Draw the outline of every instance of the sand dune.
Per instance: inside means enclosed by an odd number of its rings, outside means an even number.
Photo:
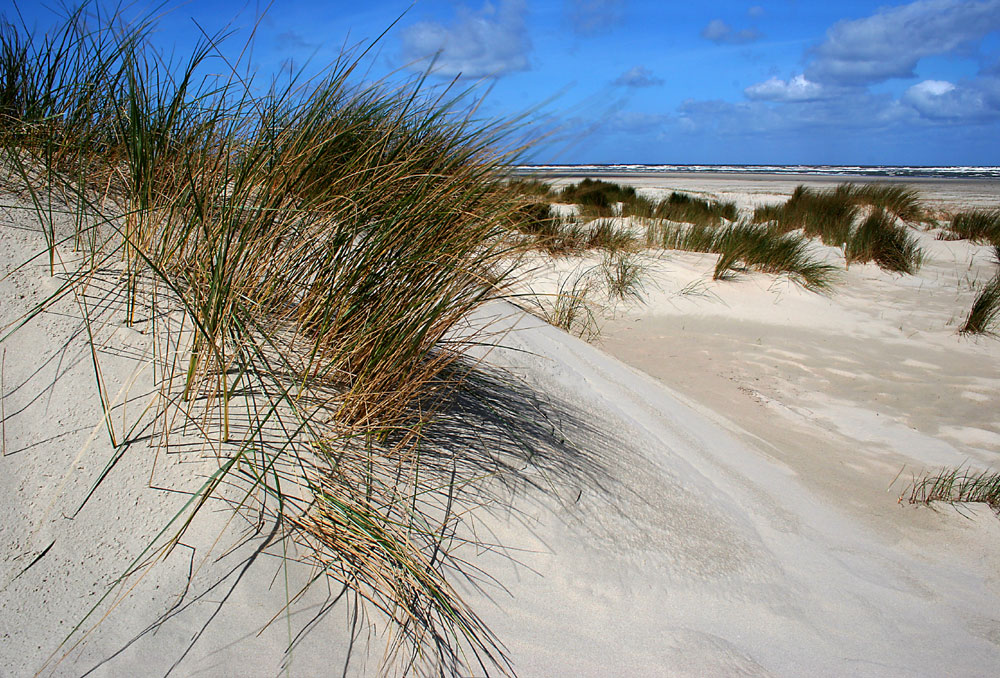
[[[931,257],[917,277],[902,279],[865,266],[852,267],[831,297],[822,297],[764,275],[713,284],[707,255],[673,254],[656,261],[645,304],[617,307],[597,345],[587,344],[500,301],[481,310],[472,323],[495,330],[501,347],[478,349],[506,418],[474,420],[475,439],[460,430],[452,438],[473,465],[503,462],[488,488],[492,497],[467,525],[503,548],[463,552],[463,556],[493,579],[464,593],[507,646],[516,671],[522,676],[839,676],[991,676],[1000,661],[1000,521],[984,506],[932,509],[896,504],[901,481],[924,469],[967,462],[986,467],[1000,460],[1000,422],[992,405],[1000,394],[1000,341],[959,339],[953,322],[971,294],[962,281],[987,264],[968,243],[943,243],[921,235]],[[93,496],[87,493],[114,453],[104,432],[90,354],[73,300],[67,298],[3,343],[4,468],[0,610],[0,675],[280,675],[372,675],[386,643],[377,619],[359,621],[351,642],[351,600],[344,599],[320,616],[338,593],[317,585],[284,616],[281,609],[312,572],[282,559],[222,502],[206,513],[166,559],[129,580],[128,590],[78,647],[58,645],[186,499],[171,489],[192,488],[216,462],[197,450],[159,450],[149,438],[127,448]],[[142,409],[154,391],[149,336],[118,324],[109,308],[100,362],[109,397],[120,407]],[[4,214],[0,327],[54,290],[41,261],[13,271],[43,246],[23,212]],[[768,184],[766,194],[781,195],[787,187]]]

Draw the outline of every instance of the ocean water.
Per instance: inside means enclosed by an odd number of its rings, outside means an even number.
[[[592,164],[588,165],[522,165],[517,169],[526,173],[618,175],[629,174],[713,173],[718,174],[781,174],[858,177],[994,178],[1000,178],[1000,167],[994,166],[844,166],[822,165],[654,165],[632,164]]]

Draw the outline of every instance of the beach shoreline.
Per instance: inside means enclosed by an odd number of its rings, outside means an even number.
[[[976,208],[996,208],[1000,203],[1000,177],[928,177],[819,175],[821,174],[718,172],[712,171],[690,172],[618,172],[612,169],[597,171],[581,171],[568,167],[564,169],[547,169],[543,171],[524,171],[520,174],[561,186],[588,178],[621,183],[638,189],[667,191],[671,190],[686,191],[701,195],[714,195],[723,200],[739,194],[760,195],[773,200],[781,196],[788,197],[798,185],[819,189],[828,189],[843,183],[867,184],[880,183],[912,186],[918,190],[922,199],[932,207],[953,211]]]

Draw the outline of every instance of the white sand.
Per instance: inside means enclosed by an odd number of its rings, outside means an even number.
[[[943,464],[998,465],[1000,419],[994,406],[1000,387],[1000,341],[959,339],[954,324],[972,296],[964,280],[988,269],[978,248],[924,238],[931,258],[918,277],[902,278],[855,266],[829,298],[759,274],[731,283],[711,283],[712,257],[672,254],[657,262],[646,305],[625,307],[605,322],[602,347],[634,366],[500,303],[484,310],[477,321],[516,326],[486,360],[523,384],[524,398],[540,408],[536,455],[496,490],[508,503],[472,517],[481,535],[493,534],[510,551],[463,554],[499,582],[467,595],[508,647],[516,668],[523,676],[844,676],[989,676],[1000,663],[1000,520],[983,507],[928,509],[896,504],[902,479]],[[208,514],[165,561],[157,564],[81,645],[58,663],[44,664],[63,638],[185,499],[165,487],[192,489],[215,462],[197,450],[159,451],[148,440],[130,447],[76,517],[72,515],[112,453],[99,413],[90,357],[70,298],[3,343],[4,471],[0,479],[6,517],[0,524],[0,675],[166,675],[277,676],[285,663],[284,648],[315,615],[325,596],[318,586],[290,617],[266,626],[308,574],[306,567],[283,570],[272,554],[249,560],[259,539],[227,553],[249,530],[223,507]],[[307,635],[292,657],[290,675],[371,675],[385,638],[363,624],[359,645],[371,647],[343,668],[349,642],[346,610],[340,605]],[[154,381],[145,368],[150,338],[113,322],[103,328],[102,369],[110,399],[141,409]],[[0,327],[44,297],[55,285],[37,261],[0,281]],[[0,277],[42,247],[26,213],[3,215]],[[183,593],[177,613],[162,618]],[[484,445],[509,445],[486,435]]]

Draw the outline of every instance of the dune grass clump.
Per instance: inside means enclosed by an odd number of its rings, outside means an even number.
[[[951,502],[968,502],[985,503],[995,511],[1000,512],[1000,473],[989,471],[974,472],[970,469],[957,468],[927,475],[911,484],[900,496],[901,500],[908,495],[908,501],[912,504],[918,503],[927,504],[934,501]]]
[[[959,332],[965,335],[993,335],[1000,327],[1000,272],[978,290],[971,308]]]
[[[850,187],[849,192],[857,204],[870,206],[878,210],[883,210],[906,222],[916,222],[924,220],[926,216],[925,210],[919,198],[919,192],[914,188],[906,185],[875,182],[859,185],[846,184]]]
[[[836,267],[815,258],[809,251],[809,239],[793,233],[775,234],[762,225],[747,223],[738,223],[719,231],[713,244],[712,251],[720,254],[712,279],[728,279],[735,271],[750,269],[773,274],[784,274],[807,289],[814,291],[824,291],[830,288],[835,278]]]
[[[518,208],[515,214],[514,229],[530,238],[527,247],[543,251],[553,256],[565,256],[580,253],[590,248],[606,246],[613,247],[618,236],[618,230],[612,228],[588,229],[585,225],[572,221],[568,222],[553,213],[550,205],[546,203],[529,203]]]
[[[533,202],[519,206],[513,214],[513,227],[518,231],[524,234],[542,237],[551,237],[559,231],[560,219],[552,213],[551,205],[544,202]]]
[[[956,239],[967,239],[979,244],[992,244],[1000,246],[1000,210],[988,210],[980,209],[962,212],[954,214],[948,226],[948,232]]]
[[[922,262],[923,255],[918,243],[905,226],[896,223],[892,216],[881,210],[875,210],[849,235],[845,252],[847,264],[857,262],[864,263],[873,262],[885,270],[909,274],[916,273]]]
[[[653,218],[657,207],[657,203],[649,198],[640,195],[636,195],[623,200],[621,208],[621,216],[625,217],[632,216],[647,219]]]
[[[550,184],[538,179],[522,177],[511,179],[507,182],[508,187],[517,195],[528,198],[547,200],[554,200],[557,195],[557,193]]]
[[[700,252],[712,252],[719,229],[714,226],[706,224],[692,224],[688,226],[659,222],[649,228],[648,240],[665,249]]]
[[[719,229],[713,225],[695,223],[688,227],[664,230],[664,246],[670,249],[675,249],[699,252],[714,252],[716,243],[719,233]]]
[[[611,252],[633,249],[638,245],[638,239],[627,225],[618,225],[614,219],[602,219],[591,223],[587,243],[587,249],[602,249]]]
[[[738,215],[735,203],[711,201],[694,197],[685,193],[673,192],[668,198],[657,205],[653,215],[655,218],[678,222],[715,226],[721,224],[723,220],[735,221]]]
[[[694,224],[685,227],[672,224],[656,224],[647,229],[646,240],[666,249],[720,254],[713,276],[714,279],[730,279],[739,271],[753,270],[774,274],[786,274],[795,282],[813,291],[827,291],[836,280],[836,267],[821,260],[809,251],[810,240],[801,234],[776,232],[763,225],[743,222],[723,227]]]
[[[847,241],[852,226],[859,212],[859,208],[851,193],[850,185],[846,184],[828,191],[816,191],[800,185],[796,188],[791,197],[783,206],[763,206],[756,209],[752,219],[753,223],[771,223],[774,230],[784,232],[801,229],[808,235],[819,237],[824,244],[832,246],[840,246]]]
[[[846,182],[824,192],[799,185],[785,204],[760,206],[754,211],[753,222],[758,223],[773,223],[775,228],[782,231],[801,229],[810,235],[819,237],[823,243],[832,246],[840,246],[847,241],[852,226],[859,215],[862,207],[869,207],[876,211],[886,212],[904,221],[912,222],[924,219],[924,209],[916,190],[908,186],[876,183],[859,186]]]
[[[844,248],[847,262],[876,262],[882,269],[913,274],[922,262],[922,253],[915,239],[904,226],[896,223],[897,219],[911,221],[923,218],[924,211],[915,191],[909,187],[875,183],[862,186],[846,183],[825,191],[818,191],[802,186],[797,187],[790,199],[782,205],[766,205],[756,208],[752,219],[753,223],[766,224],[773,231],[784,233],[799,229],[808,235],[818,237],[825,245]],[[855,223],[864,215],[863,208],[868,213],[859,224]]]
[[[169,299],[190,329],[190,344],[154,354],[162,397],[154,416],[166,423],[179,409],[188,420],[220,422],[203,433],[221,454],[219,468],[174,524],[185,525],[225,485],[242,488],[241,510],[273,519],[323,575],[349,590],[387,620],[392,641],[386,659],[399,661],[406,672],[459,673],[465,665],[506,671],[510,667],[498,641],[450,583],[452,577],[473,576],[453,553],[465,485],[476,481],[411,463],[419,431],[433,418],[433,406],[458,383],[448,373],[465,350],[451,330],[494,295],[510,269],[507,240],[512,222],[537,235],[553,228],[540,207],[525,212],[507,184],[509,127],[473,118],[474,106],[462,92],[423,92],[419,79],[406,86],[354,82],[360,59],[346,53],[316,80],[294,77],[261,93],[245,82],[234,63],[225,71],[216,38],[205,39],[181,65],[154,51],[147,38],[153,23],[125,24],[93,4],[71,14],[60,29],[42,38],[6,24],[0,32],[0,134],[5,181],[34,202],[53,268],[58,247],[86,246],[86,257],[50,301],[79,292],[98,271],[113,270],[121,282],[126,324],[149,322],[156,337],[166,316],[151,305]],[[68,212],[80,215],[76,234],[60,234],[49,215]],[[264,429],[287,437],[270,446],[260,445]],[[167,542],[150,545],[144,555],[171,545]],[[235,411],[243,411],[244,425],[234,425]],[[108,429],[114,446],[128,444]]]
[[[576,184],[570,184],[564,187],[559,193],[559,198],[562,202],[579,205],[583,216],[593,218],[609,217],[614,215],[616,204],[636,198],[635,188],[601,180],[586,178]]]

